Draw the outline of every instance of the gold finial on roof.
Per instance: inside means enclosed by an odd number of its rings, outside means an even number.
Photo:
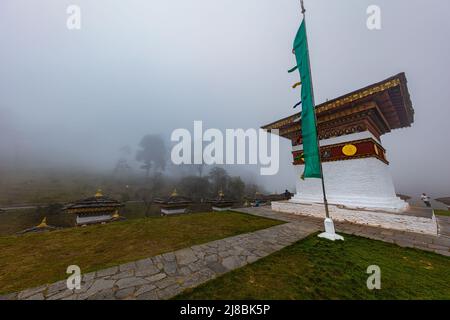
[[[47,223],[46,217],[44,217],[40,224],[36,227],[39,228],[44,228],[48,226]]]
[[[95,195],[95,197],[102,197],[103,196],[102,191],[101,189],[98,189]]]
[[[175,188],[171,195],[173,197],[178,196],[177,190]]]
[[[221,197],[224,197],[225,194],[224,193],[221,189],[218,194],[220,198]]]

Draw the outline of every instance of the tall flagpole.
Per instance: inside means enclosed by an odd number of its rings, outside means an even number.
[[[320,150],[320,143],[318,127],[317,114],[315,108],[316,107],[315,103],[314,92],[310,59],[308,59],[309,65],[308,64],[311,80],[311,92],[314,114],[315,126],[316,128],[317,142],[319,153],[319,159],[321,174],[321,178],[323,195],[323,199],[325,208],[326,216],[327,219],[330,219],[329,208],[327,199],[326,195],[326,191],[324,178],[322,160],[322,156]],[[304,2],[305,1],[301,0],[301,7],[304,21],[306,22],[306,10],[304,6]],[[309,48],[308,41],[306,41],[307,50],[309,55]],[[305,25],[305,32],[307,31],[306,29],[307,27],[305,23]]]

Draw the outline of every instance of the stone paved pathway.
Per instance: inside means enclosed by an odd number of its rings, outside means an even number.
[[[4,299],[50,300],[69,299],[102,299],[106,300],[125,299],[141,299],[150,300],[171,298],[188,288],[195,287],[224,273],[256,261],[289,245],[319,230],[318,224],[314,223],[294,221],[267,229],[223,239],[173,252],[167,253],[142,260],[83,275],[81,289],[72,291],[67,289],[65,280],[52,284],[29,289],[2,297]]]
[[[186,289],[195,287],[220,275],[253,262],[296,242],[315,232],[322,230],[323,219],[274,212],[268,207],[239,209],[240,212],[276,219],[286,222],[285,224],[254,232],[240,235],[196,246],[95,272],[83,275],[81,290],[67,290],[65,280],[12,294],[0,298],[5,299],[53,300],[60,299],[107,299],[111,300],[134,299],[142,299],[146,300],[171,298]],[[397,244],[403,247],[410,247],[434,252],[443,255],[450,256],[450,237],[443,234],[436,236],[424,235],[338,222],[336,228],[338,232],[355,235]],[[441,230],[450,230],[450,219],[439,220]]]

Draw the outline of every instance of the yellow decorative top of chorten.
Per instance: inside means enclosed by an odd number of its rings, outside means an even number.
[[[225,194],[224,193],[221,189],[218,194],[220,198],[221,197],[224,197]]]
[[[98,189],[95,195],[95,197],[102,197],[103,196],[102,191],[101,189]]]
[[[177,190],[175,188],[171,195],[173,197],[178,196]]]
[[[44,217],[40,224],[36,227],[39,228],[46,228],[48,226],[47,223],[46,217]]]

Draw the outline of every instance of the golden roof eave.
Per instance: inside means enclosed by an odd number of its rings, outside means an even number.
[[[394,88],[398,87],[400,89],[401,103],[401,110],[396,109],[396,112],[403,112],[402,116],[403,122],[400,127],[410,126],[413,121],[414,110],[413,109],[408,90],[406,77],[404,73],[402,73],[375,84],[366,87],[350,93],[319,105],[315,108],[318,115],[335,111],[342,108],[364,101],[370,98]],[[290,126],[297,124],[299,122],[295,121],[301,117],[301,112],[300,112],[267,125],[261,128],[268,131],[285,129]],[[383,112],[380,112],[380,113],[384,119]],[[383,119],[383,122],[388,120]]]

